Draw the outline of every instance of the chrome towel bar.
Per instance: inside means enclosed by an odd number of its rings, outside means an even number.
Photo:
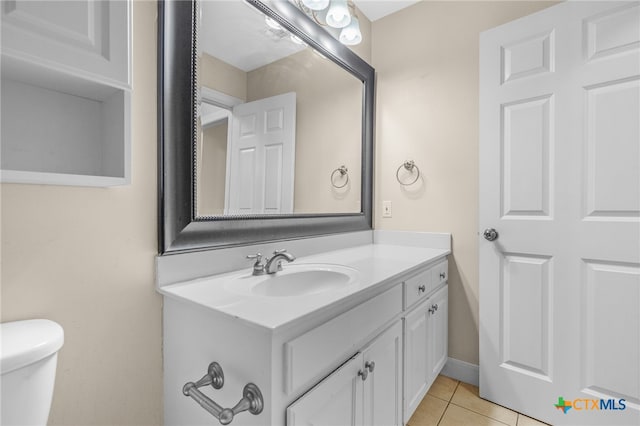
[[[221,389],[224,384],[224,375],[221,367],[217,362],[213,362],[209,365],[207,374],[196,382],[188,382],[184,385],[183,390],[184,395],[191,398],[212,415],[223,425],[227,425],[231,423],[236,415],[244,411],[248,411],[252,414],[257,415],[262,412],[264,404],[263,398],[260,390],[254,383],[248,383],[243,390],[243,396],[237,404],[232,408],[223,408],[218,404],[203,393],[198,388],[210,385],[215,389]]]

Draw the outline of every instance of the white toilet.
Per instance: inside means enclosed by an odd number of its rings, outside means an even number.
[[[62,327],[53,321],[41,319],[10,322],[0,324],[0,370],[1,374],[0,413],[0,425],[4,426],[25,425],[46,425],[52,400],[57,362],[57,352],[62,347],[64,340],[64,333]]]

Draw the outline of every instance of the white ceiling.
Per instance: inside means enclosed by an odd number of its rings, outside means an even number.
[[[412,5],[421,0],[354,0],[354,2],[360,11],[372,22]]]

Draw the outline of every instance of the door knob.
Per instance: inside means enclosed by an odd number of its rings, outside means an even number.
[[[498,232],[493,228],[488,228],[484,230],[483,235],[485,239],[489,241],[493,241],[496,240],[499,236]]]

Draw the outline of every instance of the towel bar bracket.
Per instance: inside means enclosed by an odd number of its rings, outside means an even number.
[[[213,362],[209,365],[207,374],[196,382],[188,382],[184,385],[182,390],[184,395],[191,398],[212,415],[223,425],[227,425],[231,423],[236,415],[242,412],[247,411],[253,415],[257,415],[261,413],[264,407],[264,402],[262,394],[258,386],[252,383],[248,383],[243,390],[243,395],[239,402],[232,408],[224,408],[222,407],[197,388],[199,388],[210,385],[215,389],[221,389],[224,384],[224,375],[221,367],[217,362]]]

